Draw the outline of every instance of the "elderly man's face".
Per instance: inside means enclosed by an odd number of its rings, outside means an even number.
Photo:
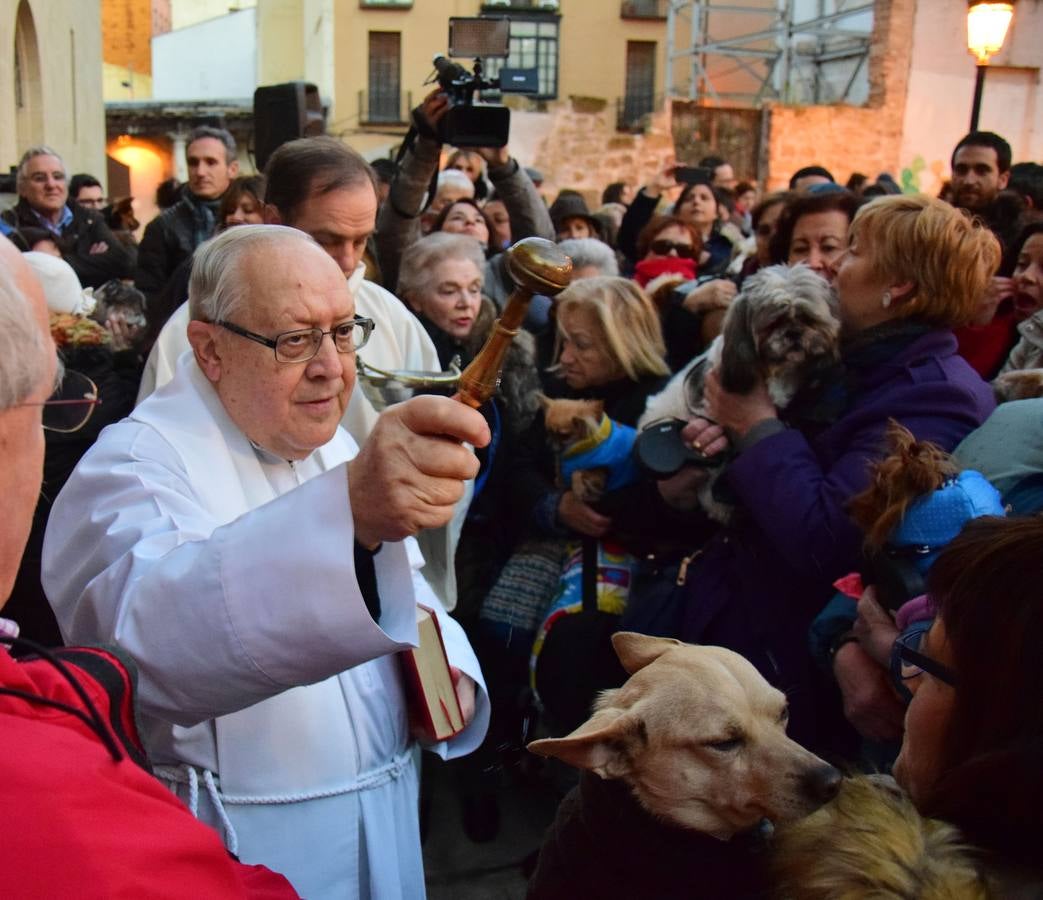
[[[62,162],[55,156],[44,154],[32,158],[26,163],[24,183],[22,195],[32,208],[43,215],[53,215],[61,211],[66,202],[68,195],[66,175]]]
[[[283,363],[276,360],[273,349],[215,325],[192,322],[189,332],[200,366],[215,387],[229,416],[247,437],[265,449],[287,460],[303,459],[332,438],[346,408],[355,380],[355,356],[337,352],[331,335],[324,336],[317,355],[307,362]],[[237,326],[272,339],[283,332],[315,327],[327,331],[354,316],[354,302],[342,272],[319,248],[296,241],[270,244],[247,252],[239,261],[239,277],[245,277],[248,300],[229,317]]]
[[[14,584],[25,545],[29,535],[42,481],[44,452],[44,437],[41,425],[42,407],[37,405],[24,405],[0,412],[0,458],[5,462],[0,469],[0,492],[4,498],[4,515],[0,520],[0,608],[4,605]],[[29,271],[13,244],[5,240],[0,242],[0,265],[12,273],[17,286],[30,301],[39,326],[46,337],[46,345],[52,349],[45,304],[39,284]],[[25,402],[35,404],[44,402],[53,391],[57,356],[51,351],[45,374]]]

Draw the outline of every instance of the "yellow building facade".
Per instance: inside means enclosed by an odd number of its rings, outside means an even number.
[[[596,98],[633,119],[662,106],[664,44],[666,37],[666,1],[662,0],[496,0],[484,3],[472,0],[258,0],[258,83],[267,84],[302,78],[317,84],[330,103],[329,131],[343,136],[367,155],[389,145],[412,105],[418,104],[430,87],[423,84],[432,73],[432,56],[447,53],[449,17],[505,16],[511,19],[511,66],[539,68],[540,97],[508,102],[520,112],[546,112],[574,98]]]
[[[17,163],[25,148],[40,143],[48,144],[61,154],[70,173],[84,171],[106,179],[105,126],[102,87],[101,17],[99,3],[82,2],[70,3],[63,0],[0,0],[0,46],[15,49],[0,55],[0,165],[4,170]]]

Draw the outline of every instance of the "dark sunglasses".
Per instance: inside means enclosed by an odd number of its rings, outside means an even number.
[[[650,245],[650,250],[654,253],[661,256],[668,256],[673,250],[679,258],[693,258],[695,254],[693,246],[689,244],[678,243],[663,239],[653,241]]]

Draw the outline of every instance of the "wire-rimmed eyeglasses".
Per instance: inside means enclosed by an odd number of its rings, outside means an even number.
[[[301,329],[281,333],[272,338],[247,330],[227,320],[218,320],[215,324],[238,335],[273,349],[277,361],[285,363],[295,363],[309,361],[318,354],[323,337],[330,335],[338,352],[345,354],[354,353],[366,344],[375,326],[373,319],[357,316],[333,326],[328,332],[319,328]]]
[[[82,428],[90,418],[96,406],[101,404],[95,383],[88,376],[73,370],[66,370],[59,386],[47,401],[22,403],[18,406],[42,406],[42,426],[45,430],[61,433],[73,433]]]

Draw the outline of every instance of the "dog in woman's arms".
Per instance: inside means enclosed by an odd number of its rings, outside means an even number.
[[[1043,397],[1043,369],[1039,368],[1013,370],[997,376],[991,384],[998,403]]]
[[[727,312],[722,333],[705,352],[679,371],[660,393],[650,398],[638,425],[640,430],[663,419],[686,420],[696,416],[707,417],[704,402],[705,375],[716,368],[725,391],[742,395],[750,391],[762,379],[777,409],[785,410],[799,390],[839,359],[839,326],[834,295],[828,283],[805,265],[768,267],[749,277]],[[712,487],[725,462],[722,458],[721,465],[709,468],[707,481],[699,495],[701,504],[712,518],[725,523],[731,518],[731,508],[713,499]]]
[[[607,492],[624,486],[635,480],[638,471],[630,455],[636,434],[634,429],[610,419],[604,412],[604,403],[600,400],[551,399],[541,395],[540,402],[544,412],[544,422],[549,442],[558,456],[561,488],[573,491],[580,500],[587,503],[597,502]]]

